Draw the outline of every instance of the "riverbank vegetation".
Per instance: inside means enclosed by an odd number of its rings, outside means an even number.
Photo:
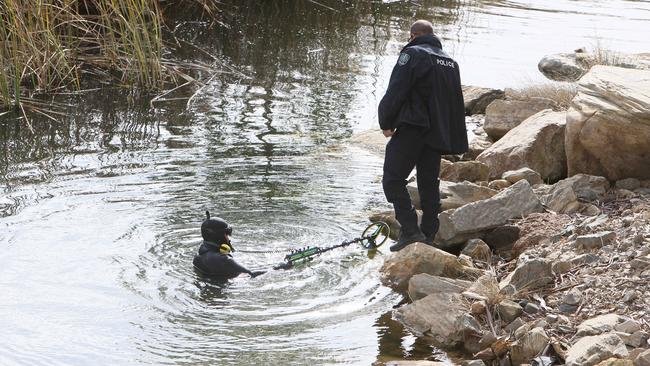
[[[24,116],[26,109],[52,117],[56,112],[33,96],[38,93],[55,93],[73,90],[80,91],[86,86],[86,81],[91,80],[127,86],[135,86],[146,91],[159,91],[169,86],[192,81],[191,70],[205,65],[176,62],[168,57],[166,42],[173,42],[173,34],[165,23],[166,15],[179,7],[196,7],[205,15],[215,20],[218,15],[217,2],[212,0],[191,0],[168,2],[160,0],[6,0],[0,6],[0,101],[6,112],[17,107]]]

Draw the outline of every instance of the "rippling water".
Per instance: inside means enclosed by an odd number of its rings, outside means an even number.
[[[147,99],[107,89],[70,101],[69,115],[61,124],[33,120],[34,134],[14,120],[0,121],[0,365],[68,365],[153,364],[180,365],[379,364],[392,358],[445,359],[444,355],[408,333],[390,318],[390,311],[401,299],[379,283],[378,272],[384,253],[370,254],[354,246],[330,252],[304,267],[221,283],[198,278],[190,265],[200,240],[199,227],[206,208],[233,223],[237,260],[252,268],[267,268],[280,261],[288,249],[310,245],[332,245],[361,234],[369,211],[386,207],[379,183],[382,159],[347,142],[353,132],[375,127],[376,107],[409,24],[416,16],[433,19],[447,49],[460,61],[464,83],[498,87],[542,80],[535,65],[544,54],[567,51],[597,42],[619,51],[646,52],[649,45],[644,31],[650,24],[650,3],[643,1],[435,1],[382,3],[370,1],[224,1],[224,26],[184,21],[180,13],[176,25],[178,40],[199,45],[201,52],[190,46],[177,51],[189,58],[214,57],[232,65],[230,73],[211,79],[186,109],[186,100],[160,103],[151,111]]]

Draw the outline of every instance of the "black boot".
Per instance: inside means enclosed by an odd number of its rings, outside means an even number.
[[[426,238],[424,234],[418,229],[412,232],[407,232],[403,230],[401,231],[397,241],[394,245],[390,246],[390,251],[394,252],[398,251],[402,249],[408,245],[417,242],[423,242]]]
[[[425,237],[424,243],[435,247],[434,240],[439,228],[439,220],[436,218],[434,221],[434,231],[431,233],[425,232],[423,229],[423,235],[424,233]]]

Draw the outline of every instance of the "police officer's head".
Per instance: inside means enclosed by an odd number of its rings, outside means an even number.
[[[410,41],[420,36],[425,35],[433,35],[434,33],[433,27],[432,23],[426,20],[418,20],[411,25],[410,34]]]
[[[204,240],[217,244],[229,244],[230,246],[230,241],[228,237],[232,234],[232,227],[224,220],[218,217],[214,218],[210,218],[210,215],[208,211],[206,211],[206,220],[204,220],[201,226],[201,233]]]

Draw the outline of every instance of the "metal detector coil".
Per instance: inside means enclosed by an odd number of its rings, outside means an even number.
[[[315,246],[311,246],[299,249],[293,250],[288,254],[285,257],[283,262],[275,266],[274,269],[287,269],[292,267],[296,264],[311,261],[316,256],[328,251],[338,248],[347,246],[356,243],[360,243],[365,249],[370,250],[376,249],[384,243],[388,239],[390,232],[389,226],[383,222],[377,222],[368,226],[363,232],[361,237],[342,242],[341,244],[323,248]]]

